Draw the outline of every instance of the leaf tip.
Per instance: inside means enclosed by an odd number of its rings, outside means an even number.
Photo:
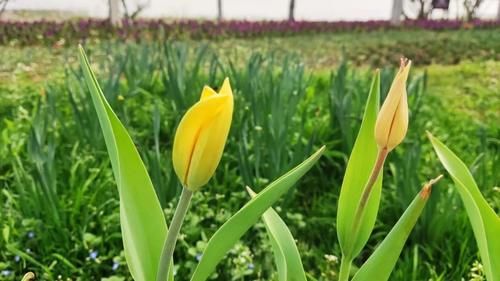
[[[322,145],[318,151],[318,154],[323,154],[324,150],[325,152],[326,146],[327,145],[323,145],[323,147]]]
[[[426,130],[426,134],[427,136],[431,141],[432,142],[435,137],[434,137],[430,131]]]
[[[78,44],[79,55],[81,56],[85,56],[85,51],[82,45],[80,44]]]
[[[249,186],[245,186],[247,192],[252,198],[256,196],[257,195]]]
[[[432,190],[432,186],[444,177],[443,176],[442,174],[437,177],[433,179],[432,179],[425,184],[420,193],[421,198],[425,200],[427,200],[429,197]]]

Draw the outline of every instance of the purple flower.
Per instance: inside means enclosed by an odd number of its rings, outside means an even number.
[[[2,270],[0,273],[2,276],[10,276],[12,273],[12,271],[10,270]]]
[[[20,256],[16,255],[14,258],[14,259],[16,263],[20,261]]]
[[[116,261],[114,261],[112,266],[112,270],[115,271],[119,268],[120,264]]]
[[[98,251],[96,250],[94,250],[89,253],[89,258],[92,260],[96,260],[98,256]]]
[[[35,232],[34,231],[30,231],[27,233],[27,237],[30,239],[33,239],[35,236]]]
[[[202,256],[202,254],[198,254],[200,253],[196,254],[195,259],[199,262],[201,260]]]
[[[144,39],[158,38],[161,33],[169,37],[211,38],[230,37],[249,38],[257,36],[283,36],[306,33],[311,34],[322,32],[370,31],[391,29],[402,30],[407,29],[446,30],[486,28],[497,28],[500,24],[499,20],[476,20],[466,23],[460,20],[405,20],[400,27],[392,26],[389,21],[381,20],[359,21],[263,21],[231,20],[217,22],[206,20],[181,20],[170,22],[159,20],[141,20],[124,21],[122,28],[114,27],[106,20],[90,19],[86,20],[58,22],[49,20],[31,21],[0,21],[0,44],[5,44],[13,40],[18,40],[24,45],[36,44],[45,42],[53,43],[60,39],[64,39],[68,42],[78,41],[87,37],[102,38],[110,38],[114,37],[126,40],[130,39],[140,41]]]
[[[249,270],[253,270],[255,267],[253,263],[249,263],[247,267]]]

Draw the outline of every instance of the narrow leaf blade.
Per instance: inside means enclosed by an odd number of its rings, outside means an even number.
[[[382,242],[364,264],[359,269],[351,281],[369,281],[373,280],[382,281],[388,280],[405,244],[407,239],[418,219],[430,196],[432,181],[424,187],[414,199],[393,228]]]
[[[372,192],[366,204],[366,211],[357,234],[352,233],[357,205],[361,198],[363,189],[370,175],[373,166],[377,157],[378,148],[374,136],[374,132],[375,124],[379,108],[380,92],[380,73],[377,71],[373,79],[364,114],[361,126],[348,162],[341,189],[338,206],[337,223],[337,232],[343,256],[348,259],[352,259],[357,256],[367,242],[375,224],[380,201],[382,182],[382,175],[379,176],[373,187]]]
[[[200,261],[190,281],[203,281],[207,279],[224,256],[250,227],[257,222],[260,216],[301,178],[317,161],[324,151],[324,146],[303,162],[270,184],[252,199],[227,221],[217,231],[211,238],[208,243]]]
[[[132,277],[138,281],[144,281],[155,280],[161,251],[166,236],[167,228],[163,212],[146,169],[130,136],[109,105],[104,96],[90,67],[89,62],[82,47],[79,47],[79,57],[81,65],[99,120],[105,139],[120,197],[120,218],[125,254]]]
[[[273,208],[269,208],[262,216],[268,235],[270,239],[277,266],[279,281],[306,281],[307,279],[300,256],[300,255],[293,236],[286,224]],[[247,186],[247,191],[253,198],[257,194]]]
[[[490,206],[482,195],[476,183],[467,167],[446,145],[430,134],[429,138],[439,159],[454,181],[469,217],[480,253],[484,270],[488,281],[500,281],[500,218]]]

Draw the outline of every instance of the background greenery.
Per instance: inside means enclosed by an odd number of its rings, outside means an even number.
[[[382,67],[382,94],[386,94],[394,73],[398,57],[403,53],[416,62],[409,84],[411,114],[408,138],[389,158],[386,166],[380,214],[372,238],[356,263],[361,264],[388,232],[425,181],[443,172],[424,134],[428,129],[448,144],[468,163],[483,193],[497,212],[500,208],[499,182],[500,156],[500,96],[499,29],[488,30],[430,31],[396,31],[308,35],[289,37],[176,42],[124,43],[117,41],[94,41],[85,46],[107,98],[133,137],[148,169],[168,219],[172,217],[179,187],[169,159],[176,125],[183,113],[198,97],[203,85],[218,86],[224,77],[230,77],[236,99],[233,125],[222,161],[209,185],[196,194],[177,248],[177,280],[187,280],[207,240],[217,228],[248,200],[243,186],[250,185],[258,192],[268,182],[304,159],[316,147],[325,143],[328,150],[317,166],[275,207],[290,227],[296,239],[308,274],[318,280],[335,280],[340,253],[335,230],[336,205],[345,164],[357,132],[373,69]],[[1,47],[0,76],[0,205],[0,280],[17,280],[26,269],[34,269],[45,280],[129,280],[122,249],[119,222],[117,192],[97,118],[77,63],[76,46]],[[392,280],[476,280],[473,274],[481,275],[476,244],[463,205],[447,178],[438,184],[393,273]],[[269,242],[261,222],[252,229],[219,266],[215,280],[274,280],[274,266]]]

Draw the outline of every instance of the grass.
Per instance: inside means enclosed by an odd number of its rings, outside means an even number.
[[[429,86],[433,94],[440,97],[444,104],[462,114],[466,117],[480,123],[494,125],[496,120],[500,119],[500,111],[494,109],[500,108],[500,95],[497,94],[500,87],[500,69],[498,61],[487,61],[489,62],[473,63],[468,62],[453,66],[434,65],[428,68],[429,76]]]
[[[352,63],[362,66],[370,65],[376,67],[391,65],[403,55],[413,59],[417,65],[426,65],[430,64],[447,65],[470,61],[500,60],[500,39],[498,29],[487,30],[427,31],[423,30],[405,31],[379,31],[355,33],[344,33],[290,36],[286,37],[270,37],[249,39],[230,39],[186,41],[193,46],[199,46],[203,44],[208,44],[222,56],[245,58],[255,51],[267,53],[272,52],[279,54],[288,53],[293,53],[300,57],[307,69],[312,70],[329,70],[338,65],[344,57]],[[10,81],[24,78],[36,82],[46,81],[55,75],[61,74],[65,65],[76,63],[73,51],[76,43],[67,42],[63,45],[49,46],[30,46],[21,48],[17,46],[0,46],[1,53],[10,55],[4,57],[0,69],[0,81]],[[109,43],[97,40],[89,43],[104,50]]]
[[[180,115],[194,100],[205,83],[216,87],[224,76],[229,76],[235,89],[236,104],[234,121],[226,152],[214,178],[206,189],[195,195],[192,209],[183,228],[176,257],[179,280],[193,270],[199,255],[215,227],[220,225],[248,199],[242,186],[249,184],[258,189],[306,156],[313,146],[326,143],[329,149],[319,165],[276,207],[297,238],[306,270],[318,280],[335,280],[338,266],[334,256],[340,256],[335,229],[336,203],[345,161],[352,145],[370,80],[372,63],[382,66],[392,65],[384,56],[352,61],[339,69],[341,42],[346,43],[347,57],[360,55],[357,48],[380,45],[394,46],[403,41],[413,42],[416,37],[430,40],[436,33],[419,31],[414,33],[367,34],[363,37],[348,35],[256,39],[249,41],[235,39],[213,42],[206,48],[195,42],[136,46],[95,42],[87,47],[109,101],[131,133],[148,168],[168,218],[172,216],[178,186],[169,160],[174,130]],[[33,268],[45,279],[68,278],[128,280],[120,241],[117,194],[100,131],[76,62],[75,50],[71,48],[53,49],[39,46],[22,48],[0,47],[0,52],[9,54],[0,66],[1,122],[0,170],[1,204],[0,272],[6,270],[13,272],[0,278],[12,280],[27,268]],[[429,130],[453,146],[471,167],[482,190],[497,211],[500,207],[498,200],[499,175],[495,173],[500,164],[498,153],[498,90],[500,63],[481,56],[473,56],[457,64],[432,64],[414,69],[410,90],[411,122],[407,141],[389,158],[379,219],[372,239],[356,264],[361,263],[391,227],[424,181],[442,171],[425,138],[425,130]],[[449,180],[438,185],[393,274],[393,280],[458,280],[466,278],[478,257],[474,240],[464,209]],[[272,280],[274,269],[270,249],[262,224],[258,224],[240,242],[219,267],[216,280]],[[383,89],[387,89],[395,69],[383,69],[382,74]],[[438,36],[459,38],[459,33],[450,32]],[[462,31],[474,38],[485,36],[471,31]]]

